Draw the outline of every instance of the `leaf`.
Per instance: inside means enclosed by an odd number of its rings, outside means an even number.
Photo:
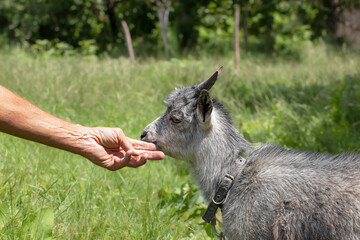
[[[7,204],[3,203],[1,204],[0,205],[0,231],[6,224],[6,223],[10,217],[10,214],[9,209]]]
[[[215,236],[213,232],[212,225],[210,223],[202,222],[204,223],[199,224],[203,226],[207,235],[208,236],[212,238]]]
[[[51,208],[42,208],[37,214],[34,220],[31,225],[31,234],[34,240],[35,239],[51,239],[52,237],[52,228],[54,224],[54,210]]]

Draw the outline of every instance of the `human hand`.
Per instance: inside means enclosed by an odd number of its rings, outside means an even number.
[[[147,160],[160,160],[165,157],[164,153],[160,151],[156,151],[156,147],[154,144],[132,139],[127,137],[120,128],[94,127],[87,127],[80,140],[82,147],[80,154],[81,155],[87,158],[95,164],[108,169],[114,171],[127,166],[135,168],[141,166],[146,163]]]

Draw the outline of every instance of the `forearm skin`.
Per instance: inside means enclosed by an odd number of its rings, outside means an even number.
[[[64,121],[45,112],[24,99],[18,96],[0,85],[0,131],[7,133],[11,135],[26,139],[71,152],[80,154],[81,148],[79,145],[79,141],[83,136],[83,131],[84,127]]]

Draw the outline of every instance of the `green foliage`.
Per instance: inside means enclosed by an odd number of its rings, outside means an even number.
[[[243,79],[231,87],[232,96],[238,96],[239,101],[243,104],[241,108],[246,112],[250,112],[255,116],[245,120],[243,115],[238,118],[245,121],[242,126],[247,135],[254,141],[266,141],[277,142],[288,147],[306,150],[331,152],[352,151],[359,148],[358,136],[360,131],[359,124],[359,106],[360,99],[359,84],[360,74],[352,61],[348,62],[347,57],[336,56],[327,48],[319,48],[315,49],[303,48],[303,63],[299,65],[292,63],[286,65],[279,63],[278,67],[271,69],[272,64],[268,67],[263,66],[261,72],[270,79],[261,81],[262,76],[253,76],[249,79]],[[339,65],[343,66],[349,63],[349,67],[339,69]],[[330,62],[326,58],[334,58]],[[250,65],[243,68],[252,68]],[[259,129],[260,122],[263,128]]]
[[[79,42],[79,47],[75,48],[69,44],[65,42],[60,42],[56,39],[52,41],[49,41],[45,39],[43,40],[38,40],[28,48],[24,48],[34,55],[51,56],[94,56],[98,48],[96,44],[95,40],[83,40]]]
[[[310,4],[303,2],[296,2],[291,1],[287,2],[283,2],[277,6],[276,11],[272,13],[273,23],[273,28],[277,31],[273,31],[274,45],[274,50],[283,54],[287,56],[298,52],[302,46],[301,45],[305,42],[310,40],[312,33],[310,26],[303,22],[301,18],[302,16],[298,13],[302,12],[306,15],[303,17],[311,16],[316,14],[316,9],[311,8]]]
[[[96,34],[102,33],[103,23],[96,20],[96,17],[102,18],[96,15],[95,2],[91,0],[73,1],[63,1],[27,0],[10,1],[6,0],[0,4],[0,13],[5,14],[6,18],[3,19],[3,26],[8,34],[9,38],[20,42],[25,41],[32,43],[39,39],[45,39],[50,40],[58,39],[61,41],[66,42],[74,46],[80,41],[84,39],[91,39]]]
[[[42,208],[36,215],[33,221],[29,223],[29,227],[32,239],[42,239],[47,240],[52,239],[52,230],[54,223],[54,212],[52,208]]]
[[[197,189],[194,185],[190,186],[187,182],[180,187],[181,188],[177,188],[171,193],[170,193],[163,189],[160,189],[158,193],[159,195],[159,202],[158,206],[160,210],[166,212],[173,217],[175,221],[186,221],[192,218],[197,218],[201,217],[205,209],[205,205],[202,198],[197,191]],[[179,217],[179,213],[182,214]]]
[[[199,9],[198,13],[200,16],[201,22],[195,27],[199,32],[199,45],[202,51],[200,53],[204,54],[210,50],[211,55],[215,52],[220,55],[224,55],[232,51],[233,47],[233,43],[234,23],[232,1],[223,0],[225,1],[219,1],[211,2],[206,6]]]
[[[163,45],[158,20],[157,7],[155,1],[136,0],[132,1],[102,0],[79,0],[57,1],[35,0],[2,0],[0,4],[0,45],[13,44],[20,44],[25,47],[34,45],[35,51],[50,51],[57,55],[72,55],[79,52],[86,55],[93,54],[114,56],[127,55],[125,39],[120,22],[124,19],[128,24],[131,33],[136,56],[159,56]],[[217,0],[213,1],[205,0],[198,1],[182,0],[172,0],[168,35],[173,57],[190,53],[196,54],[226,55],[233,54],[234,14],[234,5],[239,5],[241,9],[241,28],[245,21],[245,3],[249,5],[248,21],[250,51],[255,53],[260,52],[265,52],[287,57],[298,57],[301,52],[301,48],[310,41],[316,41],[322,38],[334,37],[334,30],[339,13],[344,9],[359,7],[358,1],[350,0],[337,1],[335,5],[331,1],[287,0],[276,1],[272,0]]]

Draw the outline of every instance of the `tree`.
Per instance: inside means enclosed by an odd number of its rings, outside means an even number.
[[[105,12],[107,15],[109,19],[112,32],[115,40],[117,39],[119,30],[117,17],[116,15],[115,8],[120,2],[121,1],[108,0],[104,0],[104,4],[106,8]]]
[[[168,30],[168,26],[169,16],[170,10],[171,0],[166,0],[162,1],[160,0],[156,0],[157,11],[158,13],[158,17],[160,25],[161,33],[164,44],[165,54],[168,58],[169,54],[169,49],[170,51],[167,34]]]
[[[191,0],[173,0],[172,4],[173,8],[170,19],[172,28],[176,33],[177,37],[178,35],[179,46],[181,50],[193,50],[197,44],[199,39],[199,31],[198,29],[201,24],[202,18],[205,16],[199,13],[202,8],[206,8],[210,2],[209,0],[199,0],[195,1]]]
[[[239,32],[240,14],[240,7],[241,6],[237,5],[235,7],[235,17],[234,32],[235,40],[234,38],[235,52],[235,69],[238,69],[240,61],[240,49]]]
[[[274,52],[289,55],[301,48],[301,43],[322,38],[336,37],[336,25],[340,22],[346,22],[343,12],[360,6],[360,0],[221,0],[200,0],[196,1],[188,0],[77,0],[58,1],[37,0],[2,0],[0,4],[0,34],[11,43],[22,43],[26,42],[33,46],[42,40],[51,46],[68,46],[72,49],[82,48],[85,42],[90,43],[97,49],[97,53],[107,52],[113,56],[125,53],[126,49],[125,45],[126,37],[121,32],[120,22],[125,19],[132,39],[135,52],[141,50],[143,57],[147,51],[160,52],[157,48],[159,42],[163,42],[165,54],[168,57],[175,47],[179,47],[182,52],[197,50],[219,54],[226,54],[233,51],[233,32],[235,20],[232,14],[235,4],[241,5],[241,21],[244,37],[243,47],[246,53],[248,46],[248,35],[254,36],[250,43],[260,52]],[[170,30],[177,38],[169,44],[168,35]],[[160,35],[155,25],[159,23],[160,27]],[[161,40],[157,39],[161,34]]]
[[[244,0],[243,5],[244,12],[243,16],[243,24],[244,40],[244,50],[246,54],[248,51],[248,11],[249,13],[248,4],[248,0]]]
[[[122,20],[121,24],[122,24],[124,31],[126,39],[126,42],[130,58],[132,63],[135,63],[135,59],[132,43],[130,32],[127,24],[125,20]]]

